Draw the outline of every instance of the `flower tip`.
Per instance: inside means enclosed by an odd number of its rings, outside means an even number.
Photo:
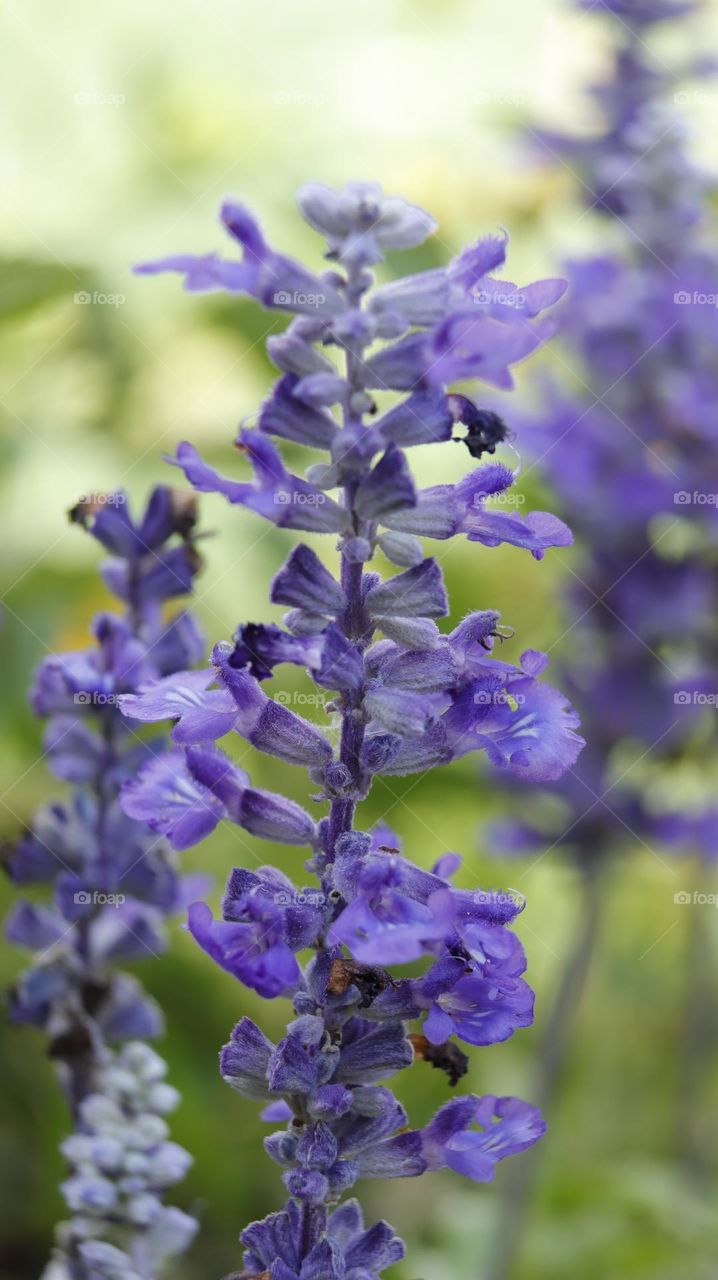
[[[223,225],[230,229],[234,226],[241,224],[244,219],[251,216],[245,206],[231,197],[226,197],[222,202],[220,206],[220,219]]]
[[[247,251],[251,257],[260,258],[266,246],[258,224],[246,206],[231,198],[227,198],[221,203],[220,214],[220,220],[223,226],[237,239]]]
[[[180,441],[176,446],[174,455],[168,452],[163,453],[162,457],[164,461],[170,465],[183,468],[184,464],[199,457],[195,448],[189,441]]]
[[[214,645],[209,666],[222,667],[226,666],[228,660],[235,647],[230,641],[219,641]]]
[[[187,912],[187,918],[182,927],[187,930],[194,933],[195,929],[209,923],[212,918],[212,913],[211,909],[207,903],[201,900],[197,900],[188,905]]]

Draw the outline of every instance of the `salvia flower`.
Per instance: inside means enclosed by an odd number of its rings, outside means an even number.
[[[222,206],[222,223],[241,250],[240,260],[180,255],[142,266],[140,272],[178,271],[191,291],[223,288],[292,315],[288,328],[267,342],[280,373],[253,426],[239,429],[237,471],[224,477],[189,443],[180,444],[173,460],[196,490],[217,494],[283,529],[331,535],[342,556],[337,577],[305,543],[296,544],[270,584],[270,600],[287,608],[282,625],[241,622],[233,639],[216,644],[208,668],[152,676],[119,699],[123,712],[141,723],[172,721],[173,752],[143,764],[122,790],[123,809],[184,849],[226,819],[259,837],[305,847],[314,886],[298,884],[270,866],[231,872],[219,918],[202,902],[191,905],[188,929],[216,964],[266,998],[287,997],[294,1017],[276,1044],[244,1016],[221,1053],[221,1075],[235,1090],[264,1103],[267,1154],[280,1167],[288,1198],[285,1208],[243,1231],[245,1275],[284,1280],[372,1280],[403,1255],[403,1245],[383,1222],[366,1231],[355,1200],[333,1207],[360,1178],[410,1177],[448,1166],[479,1182],[491,1178],[496,1161],[535,1142],[545,1129],[536,1109],[515,1099],[470,1096],[443,1108],[427,1127],[415,1130],[385,1081],[417,1060],[440,1069],[455,1086],[469,1062],[452,1037],[477,1045],[496,1043],[532,1021],[533,994],[524,980],[524,951],[510,926],[521,905],[499,893],[470,893],[450,883],[461,859],[448,852],[429,873],[401,852],[399,838],[381,824],[366,832],[355,827],[355,811],[377,775],[416,773],[480,750],[503,773],[543,780],[560,777],[582,748],[575,713],[562,695],[540,680],[545,656],[527,649],[518,668],[492,656],[500,618],[491,610],[473,613],[448,633],[438,627],[451,610],[439,562],[424,552],[423,538],[443,542],[459,534],[488,548],[507,542],[540,557],[572,540],[566,525],[547,512],[512,517],[493,508],[490,500],[515,484],[515,472],[492,456],[508,432],[502,418],[450,387],[458,379],[511,387],[511,367],[545,342],[554,323],[541,314],[564,293],[562,280],[518,286],[500,278],[507,236],[486,236],[447,265],[374,288],[371,268],[389,250],[418,246],[435,227],[426,212],[365,182],[337,191],[312,183],[299,193],[300,210],[327,241],[328,269],[316,274],[270,248],[251,214],[232,201]],[[217,743],[233,736],[310,774],[312,803],[329,806],[323,816],[253,785]],[[457,483],[417,488],[407,458],[412,446],[444,447],[456,439],[466,444],[469,472]],[[283,663],[302,668],[329,696],[321,699],[335,719],[322,728],[272,696],[272,683]],[[325,455],[302,475],[289,470],[280,452],[282,440]],[[384,578],[376,565],[379,551],[398,571]],[[411,978],[393,967],[415,963]]]
[[[204,644],[189,613],[165,614],[166,601],[188,593],[200,564],[193,540],[195,500],[164,486],[154,489],[143,517],[133,520],[124,494],[97,495],[75,506],[70,518],[84,525],[111,555],[102,566],[103,579],[122,604],[122,614],[104,612],[94,620],[92,644],[85,650],[51,655],[40,663],[30,695],[34,711],[47,720],[44,748],[55,775],[73,785],[67,800],[45,805],[7,854],[6,869],[17,886],[44,886],[45,898],[19,899],[7,923],[8,940],[35,953],[30,967],[21,973],[10,995],[11,1019],[43,1029],[68,1099],[75,1129],[62,1148],[72,1170],[61,1188],[73,1218],[58,1229],[56,1253],[47,1273],[50,1280],[118,1280],[151,1280],[169,1257],[187,1247],[197,1224],[178,1210],[163,1206],[164,1190],[182,1177],[191,1159],[180,1147],[166,1141],[167,1127],[161,1116],[176,1104],[177,1093],[163,1081],[165,1065],[142,1041],[162,1032],[161,1011],[123,966],[163,951],[165,918],[184,909],[199,885],[180,874],[174,849],[147,822],[130,817],[118,804],[119,790],[145,761],[160,769],[167,749],[162,737],[141,740],[120,712],[117,700],[150,679],[158,679],[199,660]]]
[[[685,125],[676,112],[675,72],[651,52],[650,39],[656,24],[691,13],[695,4],[667,0],[602,0],[583,6],[607,16],[614,63],[606,79],[591,90],[602,126],[593,138],[540,134],[547,156],[565,155],[583,179],[582,196],[611,236],[613,249],[567,264],[575,287],[565,312],[565,346],[572,361],[579,360],[584,393],[570,394],[557,382],[545,381],[545,411],[525,437],[538,442],[538,457],[581,541],[581,555],[567,592],[571,623],[561,679],[591,726],[589,749],[558,787],[567,804],[557,827],[525,821],[501,825],[501,836],[510,848],[545,842],[575,851],[581,861],[595,861],[636,837],[650,848],[658,841],[697,848],[710,859],[715,853],[713,804],[681,813],[645,781],[645,771],[617,765],[617,751],[626,740],[638,741],[653,770],[691,746],[702,726],[714,721],[716,657],[712,621],[715,611],[716,486],[713,479],[718,438],[714,409],[718,388],[714,352],[718,329],[713,297],[718,261],[709,242],[705,216],[713,183],[688,154]],[[697,75],[714,69],[705,60],[679,70]]]
[[[578,0],[578,7],[602,19],[608,46],[607,70],[591,88],[593,136],[532,132],[546,163],[564,160],[579,179],[584,214],[593,216],[590,253],[566,266],[573,286],[566,310],[562,362],[579,376],[570,390],[562,377],[545,379],[540,415],[523,437],[536,443],[536,461],[555,490],[581,546],[565,592],[568,616],[560,680],[580,708],[590,746],[556,787],[563,804],[543,812],[535,795],[516,801],[516,817],[495,826],[492,839],[506,851],[557,850],[574,861],[582,888],[574,942],[551,1017],[539,1072],[541,1093],[548,1105],[556,1098],[569,1040],[568,1031],[597,940],[605,896],[600,884],[616,854],[641,847],[654,853],[658,842],[714,859],[717,851],[715,802],[699,796],[689,810],[676,802],[675,760],[701,742],[700,770],[705,770],[705,743],[715,739],[716,661],[715,633],[716,455],[718,446],[715,295],[718,261],[706,217],[715,197],[715,182],[696,166],[686,144],[685,114],[676,109],[693,96],[676,91],[680,76],[715,72],[707,58],[672,66],[654,51],[664,24],[698,9],[693,0]],[[496,1233],[492,1280],[506,1280],[515,1273],[529,1189],[522,1170],[507,1193]],[[686,1025],[702,1026],[706,1016],[698,978],[706,958],[701,954],[687,976]],[[686,1148],[699,1150],[699,1102],[689,1099]],[[687,1078],[698,1079],[700,1035],[683,1045]],[[701,951],[691,920],[691,955]]]

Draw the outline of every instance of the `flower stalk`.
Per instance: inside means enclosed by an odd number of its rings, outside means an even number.
[[[465,440],[469,460],[494,453],[499,436],[480,437],[490,424],[478,405],[448,385],[477,377],[508,390],[512,366],[551,336],[552,323],[539,315],[563,293],[563,282],[549,280],[518,288],[492,276],[505,260],[506,236],[487,236],[444,267],[375,287],[372,269],[388,250],[418,246],[435,227],[427,212],[359,182],[337,192],[312,183],[298,195],[303,217],[326,238],[330,269],[318,276],[270,247],[249,211],[227,201],[221,219],[242,250],[241,261],[181,255],[139,267],[140,272],[179,271],[191,291],[223,287],[293,316],[287,330],[270,338],[267,349],[282,375],[261,407],[257,430],[241,429],[237,444],[254,469],[254,482],[223,477],[186,442],[173,459],[197,490],[220,494],[282,528],[332,535],[341,554],[338,578],[301,542],[270,583],[270,600],[289,607],[283,626],[241,623],[232,641],[216,644],[209,669],[156,679],[122,700],[123,713],[143,722],[175,720],[173,756],[146,765],[122,790],[125,811],[185,848],[226,818],[261,838],[306,848],[314,886],[302,887],[271,865],[231,871],[218,921],[203,901],[189,908],[189,931],[217,964],[265,998],[287,997],[293,1012],[283,1039],[274,1044],[248,1016],[239,1021],[219,1058],[223,1077],[236,1091],[264,1102],[263,1118],[273,1127],[264,1148],[280,1168],[288,1199],[282,1209],[242,1231],[244,1275],[281,1280],[372,1280],[403,1255],[404,1245],[385,1222],[366,1229],[357,1200],[344,1198],[360,1178],[410,1177],[448,1167],[480,1183],[492,1179],[497,1161],[533,1145],[545,1128],[537,1108],[514,1097],[464,1095],[447,1102],[424,1129],[410,1129],[404,1109],[383,1081],[416,1061],[440,1069],[455,1086],[469,1062],[452,1037],[474,1045],[493,1044],[532,1022],[533,1002],[520,941],[509,927],[522,906],[509,894],[455,888],[451,882],[461,859],[447,852],[429,873],[402,854],[399,837],[379,822],[368,832],[355,827],[357,809],[377,775],[416,773],[483,750],[497,769],[537,779],[559,777],[582,749],[575,714],[562,695],[540,680],[546,656],[527,649],[518,668],[491,656],[500,618],[492,609],[473,613],[446,635],[436,624],[450,609],[439,563],[424,553],[422,538],[444,541],[459,534],[490,548],[503,542],[528,549],[536,559],[572,538],[565,525],[547,512],[517,517],[491,508],[492,497],[513,486],[516,474],[499,461],[472,467],[459,483],[417,488],[405,450]],[[278,794],[259,790],[216,742],[229,734],[306,771],[326,812],[319,818]],[[295,713],[264,689],[285,662],[304,668],[315,685],[333,690],[327,729]],[[301,475],[290,474],[273,438],[329,454]],[[381,554],[399,571],[384,579],[376,566]],[[422,974],[408,978],[401,966],[423,960]]]
[[[143,759],[161,760],[164,742],[139,740],[119,711],[118,698],[154,675],[164,675],[199,659],[204,645],[189,613],[163,616],[165,602],[190,592],[199,564],[193,541],[194,501],[164,486],[154,490],[142,519],[133,522],[123,492],[84,499],[70,512],[111,554],[102,567],[105,583],[122,604],[122,613],[100,613],[93,625],[94,641],[86,650],[52,655],[39,664],[30,698],[36,714],[46,718],[45,751],[54,774],[71,785],[70,799],[41,808],[26,833],[8,851],[6,869],[17,886],[44,886],[50,900],[21,899],[7,922],[7,938],[35,954],[9,996],[12,1021],[42,1029],[68,1101],[74,1132],[60,1145],[70,1172],[60,1188],[72,1217],[59,1225],[46,1280],[152,1280],[190,1243],[198,1225],[189,1215],[163,1203],[169,1187],[183,1177],[191,1162],[188,1153],[171,1141],[165,1117],[178,1104],[179,1094],[164,1080],[166,1064],[144,1041],[162,1033],[162,1013],[122,965],[157,954],[164,948],[164,918],[181,910],[203,881],[182,880],[169,843],[123,813],[117,802],[121,785]]]
[[[718,852],[716,807],[709,795],[681,805],[676,788],[676,762],[682,758],[705,770],[695,744],[715,740],[716,651],[711,618],[715,611],[715,462],[717,438],[714,424],[716,311],[707,303],[718,268],[705,219],[715,184],[690,158],[683,107],[692,95],[674,92],[679,76],[709,76],[715,68],[703,57],[670,66],[652,50],[655,38],[666,23],[687,21],[697,10],[693,0],[577,0],[577,7],[604,19],[610,51],[609,72],[590,92],[599,127],[592,137],[537,131],[533,136],[546,159],[562,158],[580,178],[582,204],[597,218],[593,251],[566,267],[573,288],[565,312],[564,362],[578,368],[580,392],[548,379],[540,419],[527,431],[580,545],[566,595],[574,647],[560,663],[561,682],[575,700],[587,728],[588,748],[554,789],[565,803],[557,826],[554,813],[544,824],[537,798],[492,833],[505,850],[556,848],[574,863],[584,884],[606,880],[617,855],[640,847],[666,865],[663,852],[698,852],[708,868]],[[695,1158],[695,1081],[708,1041],[701,1033],[688,1051],[692,1064],[679,1089],[681,1148],[689,1169]],[[547,1031],[546,1045],[558,1073],[570,1048],[566,1015],[561,1038]],[[511,1276],[516,1244],[500,1239],[494,1280]],[[687,978],[686,1006],[691,1006],[705,971],[705,960]],[[512,1237],[520,1238],[522,1221],[511,1198],[503,1218],[512,1218]],[[573,960],[578,984],[583,966],[582,950]],[[691,915],[688,932],[700,934],[702,924]],[[592,929],[588,902],[584,922],[587,939]]]

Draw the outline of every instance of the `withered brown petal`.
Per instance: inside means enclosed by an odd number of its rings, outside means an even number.
[[[339,957],[332,962],[327,987],[328,993],[332,995],[344,995],[352,985],[357,986],[362,998],[358,1007],[368,1007],[391,982],[391,977],[385,970],[356,962],[344,957]]]
[[[428,1063],[433,1067],[444,1072],[447,1076],[451,1087],[455,1087],[459,1080],[467,1073],[469,1064],[469,1057],[451,1040],[439,1045],[432,1044],[423,1036],[419,1034],[412,1034],[408,1037],[412,1045],[417,1059]]]

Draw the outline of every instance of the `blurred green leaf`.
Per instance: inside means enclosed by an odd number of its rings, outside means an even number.
[[[0,259],[0,321],[21,318],[48,302],[57,298],[71,296],[78,288],[78,274],[72,269],[59,264],[23,259]]]

